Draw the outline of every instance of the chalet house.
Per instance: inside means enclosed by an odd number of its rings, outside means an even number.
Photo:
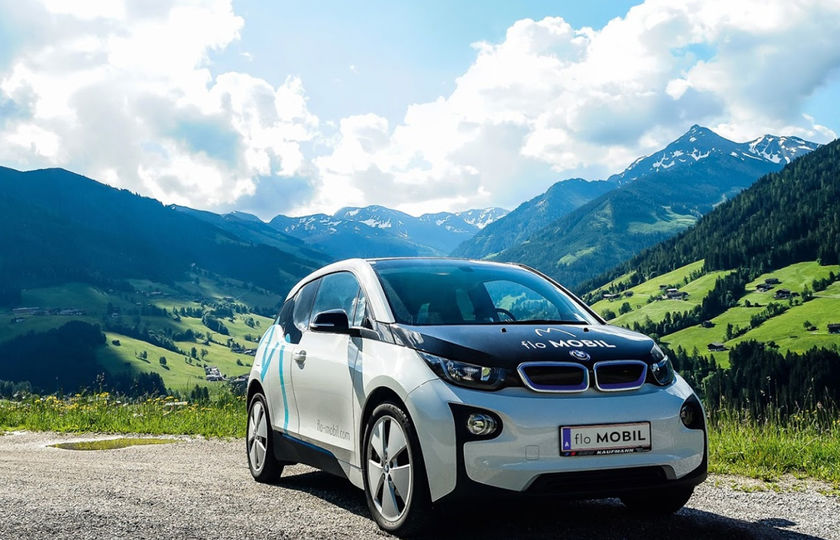
[[[719,352],[728,350],[728,348],[722,343],[710,343],[707,347],[710,352]]]
[[[668,289],[667,294],[667,299],[674,299],[683,300],[688,297],[688,293],[680,291],[676,289]]]
[[[791,297],[792,295],[790,290],[786,289],[780,289],[778,290],[777,290],[774,296],[775,299],[786,299]]]
[[[711,328],[715,326],[715,325],[712,321],[708,320],[704,320],[703,322],[702,320],[701,326],[705,328]]]
[[[765,279],[765,284],[769,285],[773,285],[780,284],[780,280],[776,278],[772,277]]]
[[[756,287],[757,291],[762,292],[766,292],[774,288],[774,286],[773,285],[769,285],[765,283],[761,283],[763,284],[758,284]]]
[[[632,297],[634,293],[633,291],[629,290],[625,291],[624,292],[624,296],[627,297]]]
[[[832,323],[827,325],[828,332],[832,334],[840,334],[840,323]]]

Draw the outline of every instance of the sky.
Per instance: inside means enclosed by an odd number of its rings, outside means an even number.
[[[840,131],[840,51],[835,38],[840,21],[840,0],[646,1],[450,1],[394,2],[211,0],[0,0],[0,165],[25,170],[58,166],[159,200],[219,212],[243,210],[263,217],[337,211],[340,207],[380,204],[415,214],[493,206],[512,208],[566,178],[602,179],[625,168],[637,157],[654,152],[698,123],[740,143],[767,133],[798,136],[821,143],[835,139]]]

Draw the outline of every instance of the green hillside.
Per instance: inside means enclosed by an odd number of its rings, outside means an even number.
[[[144,280],[131,280],[132,290],[103,289],[86,283],[71,283],[21,290],[21,306],[31,310],[4,310],[0,319],[0,344],[31,333],[39,335],[62,326],[69,321],[81,321],[95,325],[104,330],[106,344],[97,348],[96,359],[102,371],[112,375],[129,375],[141,373],[157,373],[168,389],[188,391],[196,385],[214,388],[224,383],[206,381],[204,365],[217,367],[222,374],[231,377],[247,374],[254,356],[235,350],[256,349],[259,338],[273,319],[253,312],[273,313],[275,307],[282,299],[281,295],[228,279],[204,274],[186,275],[191,280],[165,284]],[[227,335],[209,329],[202,320],[203,314],[224,313],[216,318],[224,325]],[[165,368],[160,361],[162,357],[166,359]],[[0,364],[0,380],[3,372]]]
[[[734,305],[709,320],[713,326],[706,327],[698,323],[661,336],[660,340],[673,349],[679,348],[714,358],[719,365],[729,365],[729,351],[708,351],[708,344],[721,343],[729,349],[742,342],[752,340],[775,345],[781,351],[804,352],[816,346],[840,350],[840,334],[828,334],[827,324],[840,322],[840,281],[831,282],[824,290],[813,293],[813,298],[804,301],[803,296],[814,291],[814,283],[840,278],[840,265],[821,265],[815,260],[790,265],[761,275],[747,284],[745,292],[735,300]],[[624,290],[619,282],[610,284],[610,290],[618,290],[619,300],[599,300],[591,306],[613,324],[631,328],[657,323],[677,313],[684,313],[700,305],[714,287],[716,279],[731,274],[728,270],[707,272],[703,271],[703,261],[697,261]],[[686,300],[662,300],[661,285],[672,286],[689,295]],[[776,291],[786,289],[797,295],[791,299],[775,299]],[[780,281],[767,291],[759,291],[756,287],[769,279]],[[775,312],[764,321],[752,321],[756,315],[766,313],[770,304]],[[619,315],[619,307],[626,302],[630,311]],[[629,291],[633,293],[629,298],[624,294]]]
[[[195,217],[164,206],[158,201],[111,187],[61,169],[49,169],[26,172],[0,167],[0,225],[4,231],[0,238],[0,305],[20,305],[19,290],[76,282],[85,282],[105,288],[124,288],[128,279],[147,279],[159,283],[182,281],[187,273],[196,269],[248,283],[282,294],[300,278],[321,265],[310,250],[289,245],[289,250],[252,242]]]
[[[776,289],[785,288],[801,295],[807,288],[812,289],[813,281],[826,279],[832,274],[840,277],[840,265],[822,266],[813,261],[792,265],[763,275],[747,285],[747,293],[738,299],[738,305],[709,320],[715,326],[707,328],[697,325],[663,336],[661,340],[672,348],[680,347],[689,352],[695,349],[701,354],[713,356],[719,364],[728,365],[728,352],[708,352],[709,343],[721,343],[730,349],[739,343],[751,340],[778,345],[781,351],[803,352],[815,346],[840,349],[840,334],[829,334],[827,328],[828,323],[840,323],[840,281],[835,281],[824,290],[815,293],[813,299],[791,307],[789,301],[774,299]],[[788,309],[784,312],[772,317],[751,329],[751,318],[764,310],[771,302]],[[754,287],[768,278],[778,278],[781,283],[768,292],[757,292]],[[744,334],[727,338],[727,328],[730,324],[734,333],[743,328]],[[817,330],[808,330],[804,322],[809,322]]]

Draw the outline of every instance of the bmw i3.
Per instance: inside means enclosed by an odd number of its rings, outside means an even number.
[[[575,498],[619,497],[630,509],[671,514],[683,506],[707,474],[707,440],[704,411],[694,392],[651,338],[609,324],[568,290],[536,270],[515,264],[436,258],[396,258],[392,259],[352,259],[331,264],[307,276],[291,289],[273,325],[263,334],[250,374],[248,388],[247,460],[253,477],[260,482],[277,482],[285,465],[303,463],[340,476],[364,490],[371,515],[382,529],[397,534],[414,532],[427,524],[434,510],[465,497],[527,495]]]

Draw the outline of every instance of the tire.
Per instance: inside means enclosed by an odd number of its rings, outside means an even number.
[[[432,510],[425,468],[416,431],[411,420],[401,407],[391,402],[385,402],[376,407],[367,421],[364,438],[363,473],[366,501],[371,514],[382,530],[400,536],[409,536],[422,531],[431,522]]]
[[[650,515],[669,515],[675,513],[685,505],[693,494],[693,487],[686,488],[666,488],[630,494],[621,497],[622,503],[629,509],[636,513]]]
[[[265,397],[260,393],[256,393],[249,402],[248,413],[248,420],[246,430],[246,453],[250,471],[255,480],[262,483],[272,483],[279,479],[283,470],[283,465],[274,456],[273,440],[269,413]]]

